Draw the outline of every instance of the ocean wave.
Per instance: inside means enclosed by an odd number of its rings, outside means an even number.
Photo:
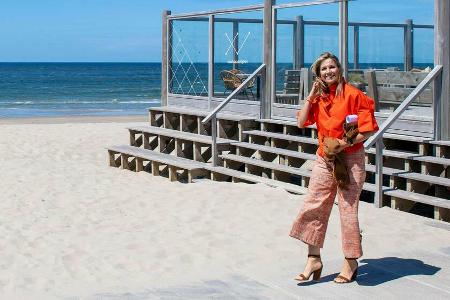
[[[0,106],[19,105],[23,106],[30,105],[50,105],[73,104],[153,104],[160,103],[160,99],[140,100],[125,100],[111,99],[113,100],[97,101],[75,100],[53,101],[0,101]]]

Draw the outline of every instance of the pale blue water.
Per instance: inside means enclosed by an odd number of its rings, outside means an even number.
[[[160,97],[161,67],[160,63],[0,63],[0,117],[60,116],[75,115],[125,115],[135,114],[145,115],[148,107],[160,105]]]

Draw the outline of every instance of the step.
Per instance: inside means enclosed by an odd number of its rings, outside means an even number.
[[[231,160],[253,165],[258,166],[269,169],[272,169],[302,176],[309,177],[311,176],[311,171],[288,166],[282,165],[276,163],[263,161],[258,159],[246,157],[241,156],[232,154],[224,154],[219,157]],[[375,192],[376,188],[375,184],[364,182],[363,189],[371,192]],[[384,186],[383,191],[389,190],[389,187]]]
[[[165,106],[161,107],[153,107],[149,108],[149,111],[164,112],[174,113],[179,114],[196,116],[205,117],[211,112],[207,111],[203,111],[198,109],[192,109],[176,107],[168,106]],[[233,121],[250,120],[254,120],[254,118],[250,116],[240,115],[228,114],[222,113],[218,113],[217,116],[218,119],[228,120]]]
[[[316,159],[316,155],[307,153],[290,150],[283,149],[274,147],[244,142],[231,142],[232,145],[249,149],[265,152],[286,156],[298,158],[308,160],[314,160]]]
[[[190,170],[203,169],[206,164],[202,163],[188,159],[178,157],[168,154],[162,153],[155,151],[137,147],[126,145],[116,145],[107,147],[107,150],[128,155],[133,157],[137,157],[143,159],[151,161],[156,161],[160,163],[174,166],[183,169]]]
[[[309,144],[318,145],[318,140],[313,138],[307,137],[298,136],[294,135],[290,135],[265,131],[253,130],[249,130],[251,131],[245,131],[242,133],[255,136],[260,136],[264,137],[277,139],[290,141]]]
[[[233,154],[223,154],[218,156],[226,160],[232,160],[234,161],[261,167],[263,168],[275,170],[284,172],[297,175],[302,176],[310,177],[311,171],[306,170],[290,166],[278,164],[276,163],[264,161],[259,159],[241,156]]]
[[[383,174],[391,176],[395,176],[407,179],[410,179],[425,182],[432,184],[436,184],[444,186],[450,187],[450,179],[431,175],[422,174],[404,170],[385,167],[383,167]],[[366,171],[374,173],[376,168],[374,165],[366,164]]]
[[[405,135],[396,133],[388,133],[383,133],[383,137],[389,139],[401,140],[414,142],[421,143],[427,143],[431,141],[430,137],[426,136],[427,137],[409,135]],[[292,126],[297,127],[297,122],[292,119],[287,120],[277,119],[256,119],[257,122],[274,124]],[[312,125],[305,127],[315,129],[317,128],[315,124]],[[443,145],[447,145],[450,144],[450,142],[448,143],[444,143],[449,141],[444,141]]]
[[[426,156],[422,155],[412,152],[393,150],[391,150],[383,149],[383,156],[393,157],[418,161],[431,163],[438,164],[446,166],[450,166],[450,159],[432,156]],[[369,148],[371,149],[366,149],[366,153],[375,154],[377,149],[373,148]]]
[[[297,123],[296,121],[292,119],[288,120],[276,119],[256,119],[257,122],[262,123],[268,123],[273,124],[290,126],[297,127]],[[315,125],[310,125],[305,127],[305,128],[309,128],[316,129],[316,125],[314,124]]]
[[[422,155],[412,152],[401,151],[395,150],[388,150],[383,150],[383,155],[393,157],[413,160],[443,165],[446,166],[450,165],[450,159],[437,157],[433,156],[426,156]],[[252,135],[278,139],[311,144],[318,145],[318,140],[313,138],[298,136],[262,131],[254,130],[249,131],[243,131],[244,134]],[[366,153],[376,154],[376,148],[370,148],[366,149]]]
[[[392,133],[384,133],[383,136],[383,138],[389,139],[400,140],[409,141],[419,143],[428,143],[430,140],[430,138],[428,137],[415,136],[398,134]],[[381,124],[378,125],[381,126]]]
[[[257,183],[262,183],[272,187],[279,187],[284,189],[290,192],[298,194],[306,194],[308,190],[307,188],[293,184],[279,181],[267,178],[264,178],[260,176],[254,175],[239,171],[217,166],[218,167],[208,166],[204,168],[209,171],[221,174],[242,180]]]
[[[236,146],[274,154],[298,158],[308,160],[316,160],[316,155],[295,151],[262,145],[243,142],[232,142],[231,144]],[[444,186],[450,186],[450,179],[445,178],[436,176],[428,175],[406,171],[398,169],[383,167],[383,174],[421,181]],[[366,171],[371,172],[375,172],[375,166],[371,165],[366,165]]]
[[[432,140],[428,142],[431,144],[432,144],[444,146],[450,146],[450,141],[448,140]]]
[[[432,109],[430,108],[418,107],[410,106],[407,110],[402,113],[398,118],[398,120],[406,121],[410,121],[433,122],[433,118],[432,113]],[[389,110],[380,110],[382,111],[375,112],[375,116],[378,117],[385,119],[392,115],[393,111]]]
[[[375,193],[376,189],[376,185],[372,183],[368,183],[366,181],[363,185],[363,190],[364,190],[368,191],[373,192]],[[383,192],[392,189],[386,186],[383,186],[382,188]]]
[[[393,197],[395,197],[412,201],[430,205],[442,208],[450,209],[450,200],[440,198],[417,193],[400,190],[394,189],[396,190],[389,190],[384,192],[384,194]]]
[[[212,144],[212,136],[203,135],[175,130],[152,126],[144,125],[142,126],[136,126],[126,127],[131,132],[146,133],[173,138],[206,144]],[[235,140],[230,140],[221,138],[217,138],[217,144],[228,144]]]

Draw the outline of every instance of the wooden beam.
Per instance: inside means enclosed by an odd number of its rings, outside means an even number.
[[[359,69],[359,26],[354,26],[354,34],[353,38],[354,44],[354,57],[353,61],[354,61],[353,69]]]
[[[276,39],[276,10],[271,10],[276,1],[274,0],[264,0],[263,19],[263,30],[264,34],[263,39],[263,61],[266,66],[265,75],[266,73],[263,87],[263,93],[264,97],[261,102],[261,118],[271,118],[271,100],[275,93],[272,89],[274,89],[275,82],[274,79],[274,65],[275,53],[274,42]]]
[[[348,0],[344,0],[339,3],[339,57],[340,61],[343,71],[344,78],[348,78]]]
[[[296,60],[296,69],[301,69],[304,65],[304,23],[303,16],[297,16],[296,19],[296,30],[295,34],[296,38],[296,48],[297,50],[295,54]]]
[[[436,86],[442,90],[438,91],[435,84],[435,94],[439,96],[438,106],[435,110],[435,114],[438,113],[438,118],[435,117],[436,122],[438,123],[436,135],[437,139],[444,140],[450,140],[450,121],[449,117],[450,113],[450,44],[450,0],[435,0],[434,3],[435,28],[434,33],[434,64],[443,66],[441,77],[441,83]]]
[[[407,71],[411,70],[413,67],[413,24],[412,19],[407,19],[406,21],[406,25],[404,29],[404,70]]]
[[[368,84],[368,88],[367,95],[373,99],[375,103],[375,110],[378,111],[379,111],[379,105],[378,90],[377,86],[376,75],[375,71],[371,70],[365,72],[365,76],[367,79]]]
[[[169,50],[167,49],[172,48],[168,44],[169,38],[171,41],[171,35],[169,29],[169,25],[168,16],[172,13],[168,10],[164,10],[162,13],[162,52],[161,75],[161,106],[167,106],[168,85],[169,73],[168,71],[169,65]]]
[[[208,108],[211,109],[211,106],[212,98],[214,95],[214,35],[215,31],[214,30],[214,15],[210,15],[209,18],[209,49],[208,56],[209,54],[208,61]]]
[[[239,23],[238,21],[234,21],[233,24],[233,37],[232,35],[233,41],[233,69],[238,69],[238,62],[239,58],[238,51],[237,51],[239,48],[239,35],[238,37],[239,29]]]

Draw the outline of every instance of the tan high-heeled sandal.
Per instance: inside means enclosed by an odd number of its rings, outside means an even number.
[[[314,255],[310,254],[309,253],[308,258],[310,257],[319,258],[320,262],[321,265],[320,268],[311,272],[308,277],[302,273],[298,275],[295,279],[296,280],[301,282],[309,280],[309,279],[313,274],[313,280],[316,281],[320,280],[321,274],[323,268],[323,264],[321,260],[320,259],[321,258],[320,255]]]
[[[352,275],[350,279],[345,277],[346,276],[338,275],[333,281],[338,284],[350,283],[356,280],[358,272],[358,263],[356,259],[351,259],[345,258],[348,260],[355,260],[355,261],[357,265],[356,269],[354,270]],[[339,279],[343,281],[336,281],[336,279]]]

